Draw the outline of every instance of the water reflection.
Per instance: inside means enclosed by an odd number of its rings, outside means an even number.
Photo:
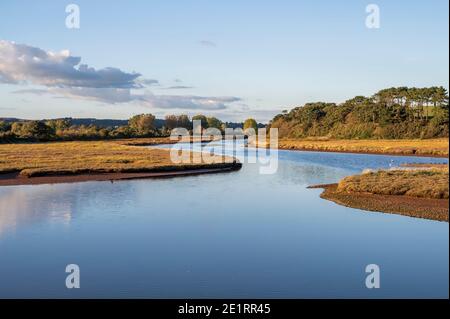
[[[113,182],[106,181],[102,182],[68,183],[69,184],[12,186],[0,187],[0,236],[8,231],[14,231],[21,227],[25,227],[37,223],[47,223],[64,225],[69,226],[72,220],[85,209],[89,209],[93,212],[102,211],[106,211],[111,215],[120,214],[124,208],[135,200],[136,192],[134,185],[130,185],[125,182]]]
[[[78,183],[70,184],[0,187],[0,297],[70,297],[241,298],[360,297],[448,297],[448,224],[387,214],[369,213],[337,205],[319,198],[320,190],[306,189],[306,185],[335,182],[344,176],[369,168],[387,167],[393,158],[385,156],[280,151],[280,160],[277,174],[259,175],[258,164],[245,164],[240,171],[225,174],[203,175],[168,179]],[[384,289],[369,292],[364,285],[364,266],[375,262],[382,268]],[[70,263],[80,264],[82,274],[82,290],[70,291],[64,288],[65,266]],[[395,157],[396,162],[442,162],[442,159]],[[37,274],[27,275],[31,266]]]
[[[61,197],[67,189],[63,184],[58,187],[38,186],[24,186],[0,187],[0,236],[7,231],[13,231],[18,227],[37,222],[43,221],[52,223],[69,224],[72,218],[73,209],[72,208],[73,203]]]
[[[74,215],[81,210],[79,206],[88,207],[95,211],[103,208],[114,214],[120,214],[123,207],[133,202],[141,188],[137,184],[122,182],[89,182],[85,183],[45,185],[0,187],[0,237],[6,230],[14,230],[21,226],[41,222],[59,223],[63,225],[69,225]],[[231,187],[234,183],[239,184],[242,179],[256,180],[263,188],[294,186],[301,187],[324,183],[333,183],[350,174],[358,173],[367,168],[386,168],[392,166],[398,166],[403,163],[448,163],[448,159],[416,157],[335,153],[313,152],[279,151],[279,159],[281,163],[275,175],[271,176],[265,176],[258,173],[258,164],[248,164],[249,156],[256,156],[265,157],[271,155],[264,150],[259,152],[246,149],[241,141],[236,146],[228,141],[224,143],[217,142],[213,144],[215,153],[241,157],[245,167],[237,174],[238,178],[224,174],[216,174],[212,179],[214,183],[222,183]],[[186,178],[176,178],[178,184],[183,184]],[[166,190],[177,194],[179,187]],[[206,191],[199,196],[208,198],[210,194]],[[161,145],[155,147],[170,148],[174,145]],[[190,148],[190,144],[183,144],[180,148]],[[197,177],[187,177],[187,180],[195,181]],[[202,147],[211,150],[204,142]],[[193,148],[198,152],[202,148]],[[250,162],[259,162],[253,158]]]

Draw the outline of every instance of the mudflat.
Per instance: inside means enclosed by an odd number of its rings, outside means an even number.
[[[414,165],[410,164],[411,169],[405,169],[383,170],[346,177],[336,184],[332,184],[311,186],[310,188],[323,188],[322,198],[332,201],[345,206],[365,210],[399,214],[408,216],[448,222],[449,216],[449,172],[448,165],[426,164]]]

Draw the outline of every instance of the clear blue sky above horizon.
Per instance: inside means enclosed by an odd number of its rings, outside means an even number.
[[[260,121],[268,121],[275,113],[312,101],[341,102],[356,95],[371,95],[380,89],[393,86],[448,86],[449,30],[448,0],[414,1],[324,1],[235,1],[36,1],[19,1],[0,1],[0,39],[55,52],[68,49],[71,55],[81,57],[81,62],[97,69],[114,67],[126,72],[137,72],[147,79],[155,79],[160,83],[144,89],[152,103],[139,103],[138,99],[117,103],[86,99],[71,95],[37,94],[43,83],[0,83],[0,117],[43,118],[67,117],[127,118],[133,114],[150,112],[160,117],[170,113],[207,114],[227,120],[242,120],[251,115]],[[65,28],[65,6],[70,3],[78,4],[81,12],[81,28],[77,30]],[[365,8],[372,2],[380,7],[380,29],[368,29],[364,23],[367,15]],[[197,100],[187,107],[179,106],[191,96],[196,96]]]

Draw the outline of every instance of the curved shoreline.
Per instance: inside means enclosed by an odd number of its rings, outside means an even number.
[[[112,181],[157,178],[167,178],[219,173],[237,171],[242,167],[242,163],[237,162],[231,163],[217,165],[211,164],[210,169],[206,166],[201,168],[195,167],[191,169],[187,168],[179,169],[146,171],[128,172],[96,172],[80,174],[52,174],[41,176],[30,177],[22,176],[17,172],[2,174],[0,174],[0,186],[36,185],[47,184],[72,183],[95,181]]]
[[[350,193],[336,192],[337,184],[326,184],[322,185],[315,185],[307,188],[320,188],[324,189],[320,197],[324,199],[332,201],[343,206],[369,211],[401,215],[438,221],[445,222],[449,222],[449,203],[448,199],[441,199],[421,198],[402,195],[384,195],[365,193],[360,193],[354,192]]]

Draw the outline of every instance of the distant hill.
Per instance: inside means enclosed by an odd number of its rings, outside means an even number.
[[[0,121],[11,123],[11,122],[15,122],[26,121],[21,119],[15,118],[6,118],[0,117]]]
[[[85,118],[67,118],[71,123],[73,125],[86,125],[84,126],[93,125],[99,127],[105,128],[108,127],[115,127],[127,125],[128,121],[126,120],[105,119]]]
[[[225,123],[227,128],[232,128],[234,129],[239,128],[243,128],[243,122],[227,122]],[[266,124],[259,123],[257,124],[258,128],[265,128],[266,126]]]
[[[128,120],[105,119],[85,118],[63,118],[69,120],[72,125],[78,126],[83,125],[87,126],[92,125],[96,126],[100,128],[115,127],[123,126],[128,124]],[[30,121],[24,119],[14,118],[0,118],[0,121],[9,122],[23,122]],[[160,128],[164,125],[165,121],[161,119],[155,119],[154,125],[155,123],[156,128]],[[45,119],[42,121],[49,120],[50,119]]]

